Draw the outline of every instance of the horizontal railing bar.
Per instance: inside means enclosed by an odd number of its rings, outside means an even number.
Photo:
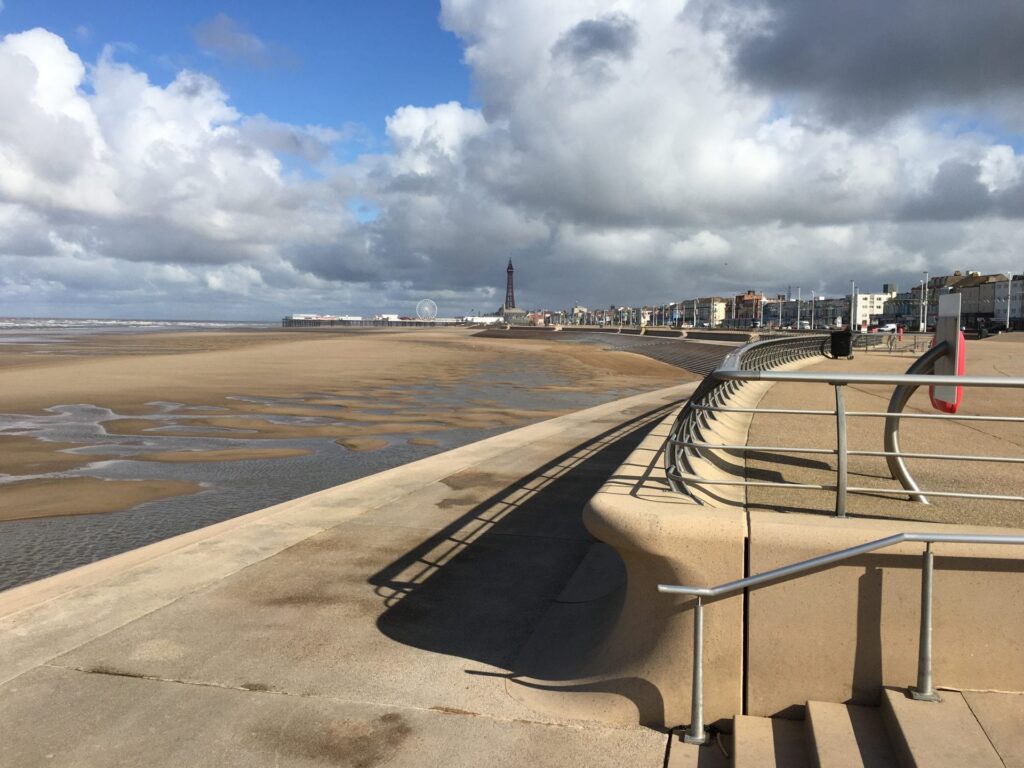
[[[771,446],[759,446],[724,444],[695,441],[685,441],[673,439],[667,439],[668,443],[689,447],[722,450],[751,451],[761,451],[787,453],[829,454],[834,455],[838,452],[834,449]]]
[[[837,449],[810,448],[806,447],[745,445],[712,443],[708,442],[668,439],[667,442],[686,447],[721,450],[771,452],[782,453],[825,454],[836,455]],[[995,463],[1024,463],[1024,457],[993,457],[973,455],[957,455],[891,451],[847,450],[847,455],[884,457],[889,456],[929,460],[988,461]]]
[[[902,419],[933,419],[957,421],[980,421],[1024,423],[1024,417],[972,415],[963,415],[940,413],[931,414],[881,411],[870,411],[866,412],[852,411],[847,411],[845,416],[874,417],[888,418],[890,416],[898,416]],[[693,404],[691,409],[710,412],[794,415],[835,416],[835,410],[752,408],[744,408],[728,406],[715,406],[700,404]]]
[[[724,486],[781,488],[801,490],[818,490],[833,491],[837,490],[837,485],[739,480],[717,480],[707,479],[693,474],[673,472],[669,473],[673,478],[697,486],[701,485]],[[847,491],[856,493],[911,496],[918,495],[987,500],[1012,501],[1024,501],[1023,496],[966,493],[900,489],[891,489],[867,487],[848,487]]]
[[[894,451],[878,451],[850,450],[847,455],[872,456],[896,456],[907,458],[930,460],[985,461],[996,463],[1024,463],[1024,458],[1018,457],[993,457],[973,455],[958,455],[921,453]]]
[[[1024,545],[1024,535],[957,534],[904,532],[899,534],[823,555],[713,587],[697,587],[659,584],[657,588],[660,593],[679,594],[709,598],[725,597],[730,594],[792,576],[796,576],[864,554],[901,543],[915,542],[924,543],[955,543]]]
[[[887,489],[867,487],[849,487],[848,491],[857,493],[891,495],[908,495],[913,496],[919,494],[927,496],[1005,501],[1024,501],[1024,496],[990,494],[951,492],[920,490],[915,491],[906,489]]]
[[[846,416],[881,417],[897,416],[903,419],[933,419],[957,421],[982,421],[1001,422],[1024,423],[1024,417],[971,415],[962,415],[939,413],[932,414],[897,412],[848,412]]]
[[[738,413],[758,413],[800,415],[824,415],[835,416],[835,410],[810,410],[792,409],[746,408],[726,406],[714,406],[695,404],[691,408],[698,410],[715,412]]]
[[[711,375],[716,378],[741,381],[786,381],[810,383],[845,384],[911,385],[924,386],[968,386],[1003,388],[1024,388],[1024,377],[982,376],[960,376],[925,374],[881,374],[825,372],[816,373],[785,371],[728,369],[720,368]]]
[[[669,473],[675,479],[687,482],[693,485],[710,485],[756,487],[781,487],[797,489],[836,491],[836,485],[831,485],[792,483],[783,483],[767,481],[727,480],[709,480],[693,474],[673,472]]]

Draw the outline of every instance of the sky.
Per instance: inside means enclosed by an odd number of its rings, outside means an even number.
[[[443,316],[493,311],[504,299],[505,264],[513,258],[518,304],[529,308],[663,303],[689,297],[753,290],[842,294],[854,279],[861,290],[916,285],[923,272],[1024,270],[1024,4],[1017,0],[691,0],[687,2],[566,0],[423,0],[139,3],[77,0],[0,0],[0,315],[272,320],[293,312],[412,314],[418,299],[433,298]]]

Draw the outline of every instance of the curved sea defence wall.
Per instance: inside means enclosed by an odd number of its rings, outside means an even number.
[[[584,521],[592,534],[615,549],[625,565],[621,600],[615,613],[601,624],[603,635],[578,656],[578,676],[557,686],[524,685],[516,694],[537,707],[552,711],[591,712],[615,722],[639,721],[664,728],[690,722],[693,645],[693,598],[657,593],[657,584],[713,586],[902,532],[1020,534],[1022,530],[969,524],[967,516],[941,522],[922,521],[920,504],[901,502],[905,517],[892,513],[893,500],[886,501],[886,519],[872,519],[869,496],[858,497],[858,518],[835,518],[830,495],[818,509],[808,508],[804,496],[790,492],[790,509],[747,509],[742,486],[697,486],[692,499],[669,490],[661,456],[673,421],[670,416],[652,432],[587,505]],[[877,704],[885,686],[907,687],[915,683],[918,661],[923,544],[904,544],[709,603],[704,607],[704,720],[715,723],[739,714],[800,718],[807,700]],[[1024,691],[1024,604],[1009,597],[1024,589],[1024,551],[1009,545],[936,544],[933,623],[935,685],[942,689]],[[709,479],[745,479],[748,473],[742,453],[714,449],[694,460],[694,474]],[[709,443],[747,444],[750,414],[722,413],[701,436]],[[772,387],[760,382],[746,385],[722,405],[752,409]],[[1002,474],[1004,484],[1019,481],[1018,464]],[[563,628],[552,631],[552,638],[573,622],[567,611]],[[952,474],[969,472],[964,466],[953,467]],[[785,479],[787,466],[774,466]],[[816,361],[804,361],[788,367],[804,367]],[[628,695],[622,695],[622,681],[628,681]]]

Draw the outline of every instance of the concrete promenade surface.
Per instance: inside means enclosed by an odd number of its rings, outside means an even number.
[[[654,730],[575,721],[532,710],[505,691],[509,675],[531,672],[514,668],[520,651],[595,544],[581,523],[582,507],[644,437],[694,387],[692,383],[591,408],[514,431],[0,594],[0,766],[359,766],[662,766],[668,737]]]

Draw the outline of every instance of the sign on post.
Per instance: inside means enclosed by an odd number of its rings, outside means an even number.
[[[950,352],[935,363],[934,375],[963,376],[965,372],[965,339],[960,327],[961,294],[940,294],[938,304],[938,316],[936,324],[936,332],[932,342],[932,347],[944,342]],[[930,400],[935,409],[947,413],[956,413],[961,403],[963,388],[958,385],[943,385],[929,387]]]

